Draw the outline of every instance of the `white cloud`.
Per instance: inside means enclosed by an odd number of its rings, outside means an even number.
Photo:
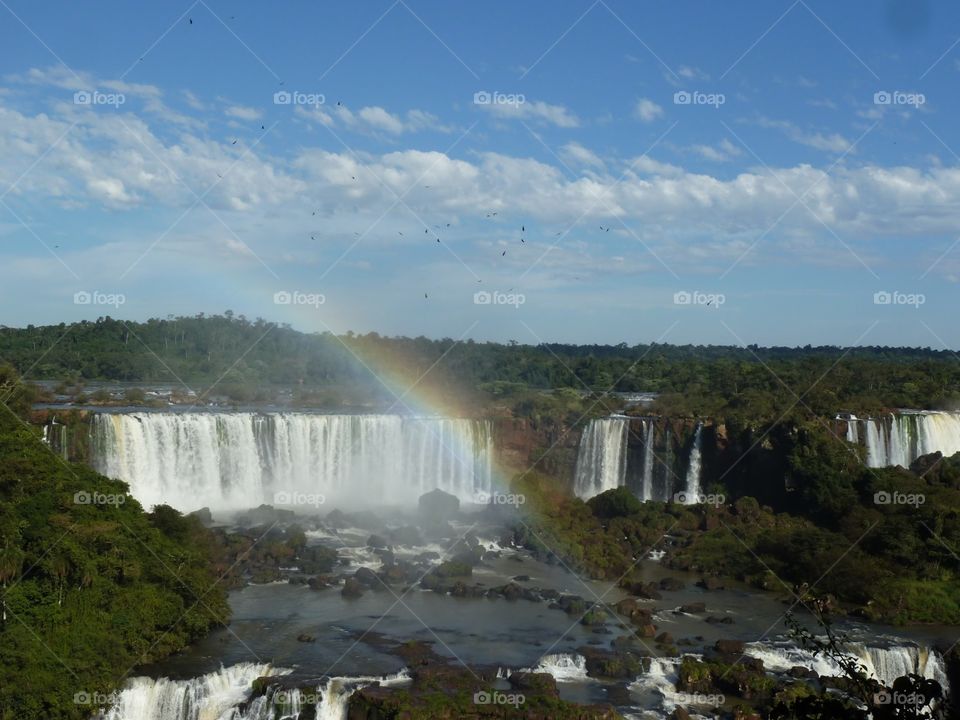
[[[548,124],[563,128],[572,128],[579,127],[581,123],[578,117],[564,106],[551,104],[541,101],[531,101],[525,99],[521,102],[493,102],[475,106],[491,113],[498,118],[526,120]]]
[[[263,114],[259,110],[250,107],[238,105],[231,105],[226,108],[225,113],[227,116],[241,120],[250,121],[259,120]]]
[[[824,151],[836,153],[846,152],[851,146],[851,142],[838,133],[825,134],[820,132],[814,132],[806,131],[789,121],[760,118],[758,124],[762,127],[775,129],[780,131],[793,142]]]
[[[690,148],[693,152],[708,160],[716,162],[726,162],[742,154],[741,148],[735,145],[728,139],[724,138],[715,146],[705,145],[701,144],[695,145]]]
[[[647,98],[641,98],[636,103],[634,109],[634,116],[643,122],[650,123],[663,115],[663,108],[653,101]]]
[[[575,142],[570,142],[561,147],[560,154],[564,161],[573,166],[579,166],[595,168],[603,168],[605,165],[604,161],[592,151]]]

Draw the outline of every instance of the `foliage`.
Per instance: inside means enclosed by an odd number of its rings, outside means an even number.
[[[41,442],[37,432],[5,407],[0,407],[0,583],[3,587],[0,614],[0,719],[88,718],[96,708],[91,703],[117,688],[134,667],[177,651],[229,617],[226,597],[209,567],[211,537],[198,521],[161,505],[148,514],[127,493],[126,484],[105,478],[83,465],[65,463]]]

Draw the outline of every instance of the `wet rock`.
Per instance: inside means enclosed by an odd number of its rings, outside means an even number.
[[[316,637],[307,633],[300,633],[296,638],[298,642],[307,643],[312,643],[316,641]]]
[[[729,616],[709,616],[704,620],[708,623],[713,624],[718,624],[731,625],[735,623],[734,619]]]
[[[669,645],[674,645],[674,638],[670,633],[665,631],[661,633],[655,638],[657,643]]]
[[[686,604],[680,606],[677,612],[685,614],[700,614],[706,612],[706,606],[704,602],[695,602]]]
[[[420,532],[416,527],[410,526],[405,526],[390,531],[390,537],[393,543],[401,545],[413,547],[422,545],[423,541]]]
[[[372,588],[380,585],[380,581],[378,578],[377,573],[370,569],[365,567],[362,567],[357,569],[354,576],[357,581],[368,587]]]
[[[418,501],[419,513],[426,523],[432,525],[436,523],[448,522],[458,516],[460,508],[460,502],[457,497],[438,489],[436,489],[420,496]]]
[[[729,654],[742,655],[745,649],[745,644],[742,640],[724,639],[718,639],[713,647],[720,653]]]
[[[431,572],[442,578],[462,576],[472,576],[473,569],[470,564],[451,560],[442,563],[432,570]]]
[[[341,593],[344,598],[357,598],[363,595],[364,591],[364,585],[355,578],[352,577],[345,580]]]
[[[367,542],[367,546],[375,549],[380,548],[387,548],[388,544],[387,540],[382,536],[377,534],[373,534],[368,538]]]
[[[639,626],[635,632],[638,637],[646,639],[656,637],[657,627],[651,623],[647,623]]]
[[[329,588],[331,584],[330,579],[326,576],[315,576],[308,578],[307,583],[308,587],[313,590],[321,590]]]
[[[676,578],[669,577],[661,579],[659,586],[662,591],[674,592],[684,590],[687,584]]]
[[[517,582],[529,582],[530,580],[530,576],[528,575],[518,575],[514,577],[513,576],[513,580]]]
[[[550,673],[512,673],[508,679],[511,687],[516,690],[523,693],[552,697],[559,697],[559,693],[556,681]]]
[[[706,577],[697,582],[697,586],[710,591],[717,590],[721,590],[725,589],[725,583],[720,578],[712,577]]]

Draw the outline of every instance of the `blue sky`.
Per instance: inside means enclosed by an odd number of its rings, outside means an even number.
[[[233,311],[292,324],[299,329],[538,341],[913,345],[959,348],[960,330],[953,321],[960,270],[960,141],[957,135],[960,7],[944,2],[590,2],[471,3],[421,0],[281,4],[203,1],[193,3],[47,2],[0,2],[0,323],[20,326],[110,315],[127,318]]]

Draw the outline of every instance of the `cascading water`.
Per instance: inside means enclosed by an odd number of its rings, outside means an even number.
[[[702,424],[698,423],[694,432],[686,476],[686,485],[684,493],[685,504],[694,504],[698,502],[701,494],[700,489],[701,461],[701,440]]]
[[[855,416],[846,417],[847,425],[846,439],[851,442],[864,444],[867,452],[867,464],[871,467],[901,466],[907,467],[920,456],[939,451],[948,457],[960,451],[960,413],[926,411],[922,412],[906,411],[901,413],[874,418],[860,419]]]
[[[655,452],[655,424],[653,420],[644,420],[642,423],[644,431],[643,439],[644,445],[642,487],[642,492],[641,499],[645,501],[654,499],[654,481],[653,476]]]
[[[266,664],[242,663],[191,680],[175,681],[164,678],[133,678],[119,694],[112,706],[101,716],[103,720],[299,720],[302,715],[320,720],[346,720],[349,698],[359,688],[376,682],[385,687],[407,684],[411,677],[406,670],[390,676],[333,677],[328,679],[313,693],[296,689],[267,688],[267,692],[248,702],[255,681],[258,677],[287,675],[291,670],[277,670]]]
[[[617,488],[625,483],[627,438],[629,427],[629,418],[612,417],[592,420],[585,429],[581,438],[575,473],[574,492],[580,498],[587,499],[608,490]]]
[[[844,646],[843,650],[861,663],[869,676],[890,687],[896,678],[909,674],[915,674],[939,682],[946,692],[949,686],[943,659],[938,653],[914,644],[905,644],[901,641],[878,646],[851,643]],[[808,667],[821,676],[840,676],[844,673],[836,663],[822,655],[817,655],[788,643],[777,643],[760,642],[747,644],[747,654],[762,660],[766,669],[783,673],[796,666]]]
[[[282,506],[329,500],[362,503],[371,499],[388,503],[415,502],[419,495],[437,487],[466,501],[491,490],[492,436],[488,421],[372,415],[269,414],[244,413],[151,413],[95,414],[92,426],[92,455],[95,467],[103,474],[129,482],[132,495],[147,507],[164,502],[186,512],[207,506],[214,510],[249,508],[264,503]]]
[[[574,491],[577,496],[585,500],[610,489],[626,486],[642,501],[671,502],[675,492],[682,490],[690,498],[687,502],[695,502],[700,493],[702,422],[696,425],[689,446],[685,476],[678,476],[672,465],[672,440],[668,429],[654,418],[615,417],[592,420],[585,429],[580,441],[575,473]],[[638,432],[631,436],[631,423]],[[631,444],[630,437],[638,438],[638,442]]]
[[[290,670],[276,670],[267,664],[253,663],[242,663],[190,680],[176,681],[165,678],[156,679],[141,677],[131,679],[123,690],[119,692],[115,702],[102,716],[103,720],[205,720],[229,717],[233,720],[257,720],[273,716],[259,713],[259,707],[265,703],[251,703],[250,710],[256,714],[226,714],[251,695],[253,681],[262,676],[287,674]]]

